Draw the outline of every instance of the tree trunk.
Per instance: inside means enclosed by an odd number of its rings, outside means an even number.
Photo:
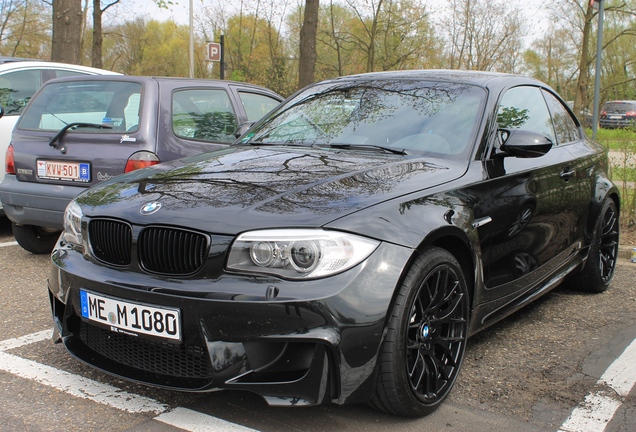
[[[93,0],[93,32],[92,55],[92,67],[99,68],[103,68],[102,57],[102,46],[103,42],[102,25],[102,15],[101,4],[100,0]]]
[[[314,82],[315,78],[315,66],[317,57],[316,46],[318,20],[319,0],[305,0],[304,20],[300,35],[299,77],[298,88],[302,88]]]
[[[51,60],[65,63],[76,64],[80,64],[80,48],[82,17],[81,4],[81,0],[55,0],[53,4],[52,43]]]
[[[575,95],[573,109],[574,113],[579,113],[583,107],[587,107],[587,101],[589,78],[589,69],[590,59],[588,58],[592,27],[592,20],[594,15],[594,11],[591,5],[588,6],[585,17],[581,50],[581,56],[579,62],[579,74],[575,91]]]

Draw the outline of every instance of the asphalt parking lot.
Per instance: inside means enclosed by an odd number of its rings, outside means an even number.
[[[43,431],[129,430],[142,431],[208,430],[221,431],[257,430],[262,431],[404,431],[409,430],[470,431],[636,431],[636,390],[633,386],[636,360],[636,264],[629,261],[629,251],[624,247],[610,290],[600,295],[584,294],[564,288],[558,288],[522,311],[470,339],[462,372],[449,400],[433,415],[420,419],[402,419],[376,412],[364,406],[325,406],[305,408],[271,408],[250,393],[222,392],[207,394],[184,394],[134,385],[98,372],[70,357],[62,346],[50,342],[51,323],[46,287],[49,264],[49,256],[33,255],[14,244],[8,220],[0,218],[0,257],[2,264],[0,315],[0,430]]]

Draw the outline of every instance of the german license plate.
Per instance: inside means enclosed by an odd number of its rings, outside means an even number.
[[[144,335],[175,341],[181,340],[181,329],[180,310],[176,308],[168,308],[145,304],[129,302],[99,295],[85,290],[80,290],[80,296],[81,316],[87,319],[108,326],[111,331],[135,336]]]
[[[65,162],[57,161],[37,160],[37,174],[39,178],[46,179],[65,180],[79,182],[90,182],[90,163]]]
[[[622,119],[622,116],[618,115],[610,115],[609,118],[612,119]]]

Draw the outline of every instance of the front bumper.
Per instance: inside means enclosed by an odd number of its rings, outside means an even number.
[[[49,228],[60,231],[63,229],[63,220],[65,208],[72,199],[87,188],[69,185],[58,185],[17,181],[16,175],[6,175],[0,184],[0,196],[6,216],[13,222],[20,225],[31,225]]]
[[[178,280],[112,269],[92,262],[74,250],[60,246],[52,254],[51,274],[48,281],[52,311],[56,329],[68,351],[77,358],[108,373],[138,382],[178,390],[199,392],[220,389],[240,389],[259,393],[270,405],[313,405],[331,401],[337,403],[359,403],[367,400],[373,388],[376,357],[383,339],[386,318],[395,289],[412,254],[410,249],[383,243],[365,262],[341,274],[320,280],[296,282],[225,274],[214,280],[193,278]],[[79,294],[80,288],[127,301],[177,308],[181,310],[183,336],[179,344],[116,333],[81,318]],[[277,297],[271,297],[272,285],[276,287]]]

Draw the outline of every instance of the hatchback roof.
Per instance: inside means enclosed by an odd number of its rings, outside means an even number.
[[[267,91],[276,94],[272,90],[258,85],[228,80],[196,78],[174,77],[137,76],[129,75],[77,75],[69,77],[59,78],[49,81],[46,85],[53,83],[70,82],[75,82],[80,81],[84,82],[97,81],[116,81],[139,82],[145,83],[152,82],[164,82],[179,83],[208,85],[213,84],[217,86],[226,86],[234,84],[239,85],[244,88],[250,88]]]
[[[36,60],[31,60],[29,61],[18,61],[0,62],[0,72],[5,72],[24,69],[65,69],[77,71],[82,71],[89,73],[107,75],[121,75],[120,73],[102,69],[95,68],[87,66],[72,64],[52,62]]]

